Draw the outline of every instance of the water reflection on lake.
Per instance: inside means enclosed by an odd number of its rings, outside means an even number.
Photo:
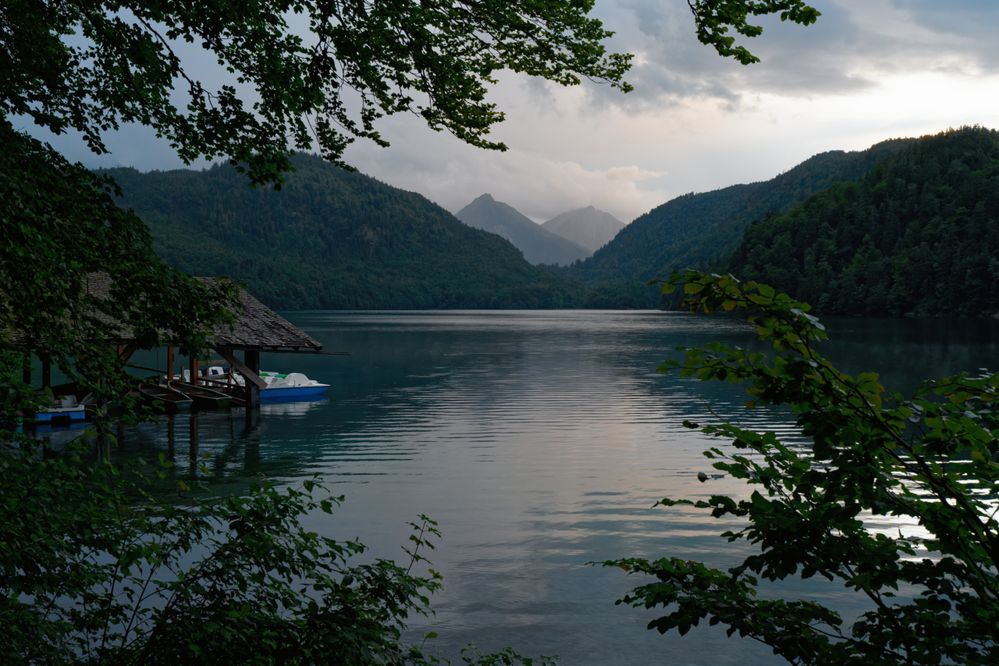
[[[692,511],[649,508],[663,496],[698,498],[742,489],[723,479],[699,484],[696,472],[711,469],[699,453],[713,442],[682,427],[683,419],[704,420],[719,416],[794,437],[785,412],[743,409],[744,397],[736,387],[695,382],[657,374],[655,368],[678,345],[699,345],[712,340],[750,344],[752,332],[737,320],[654,312],[469,312],[295,313],[289,317],[329,349],[350,352],[347,357],[265,356],[265,369],[295,370],[332,385],[329,401],[264,406],[258,422],[247,427],[241,412],[181,416],[128,431],[123,455],[168,456],[176,463],[176,475],[203,477],[221,492],[239,492],[259,476],[284,482],[322,473],[348,501],[334,517],[313,518],[312,528],[340,538],[359,537],[379,556],[400,557],[408,521],[425,512],[438,520],[445,537],[432,559],[445,578],[445,589],[435,598],[436,616],[418,626],[439,632],[439,649],[453,656],[468,642],[490,650],[510,644],[526,654],[559,654],[564,664],[755,664],[775,661],[765,647],[703,627],[682,638],[646,631],[649,613],[612,604],[633,583],[619,571],[587,566],[590,561],[629,555],[696,557],[720,566],[737,561],[741,551],[714,536],[725,527]],[[828,321],[833,337],[824,351],[851,371],[879,369],[886,384],[910,390],[921,377],[999,365],[999,323],[979,322],[844,319]],[[852,601],[837,590],[826,591],[807,581],[782,585],[786,593],[825,594],[848,612]]]

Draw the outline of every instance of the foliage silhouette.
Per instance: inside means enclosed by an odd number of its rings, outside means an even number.
[[[707,502],[665,498],[661,506],[689,505],[710,512],[711,516],[742,518],[744,526],[721,534],[726,539],[755,547],[741,563],[724,571],[672,556],[654,560],[627,558],[605,563],[656,580],[633,589],[620,603],[666,609],[666,614],[651,621],[648,628],[684,634],[703,620],[764,643],[791,663],[824,664],[988,664],[999,658],[999,535],[997,488],[999,484],[999,374],[963,375],[928,382],[910,398],[886,391],[874,373],[846,376],[818,353],[817,347],[826,337],[825,329],[803,304],[758,282],[741,283],[733,277],[689,272],[671,277],[664,290],[681,285],[687,307],[696,312],[745,312],[760,338],[772,347],[769,353],[718,344],[702,349],[685,349],[684,360],[664,364],[662,371],[679,371],[682,376],[747,384],[751,405],[788,405],[810,446],[784,445],[773,432],[756,432],[731,423],[686,426],[732,442],[735,451],[715,447],[704,453],[714,468],[751,486],[747,498],[713,495]],[[773,599],[762,581],[820,577],[867,600],[867,609],[850,622],[818,601]],[[871,531],[864,522],[875,516],[918,523],[926,535],[899,530],[897,536]]]

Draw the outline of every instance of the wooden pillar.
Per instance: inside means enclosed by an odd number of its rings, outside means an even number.
[[[199,445],[199,431],[198,424],[199,416],[197,412],[190,413],[189,432],[189,451],[190,467],[192,471],[192,476],[194,476],[198,467]]]
[[[30,386],[32,383],[32,365],[30,352],[25,352],[22,361],[22,382],[25,384]]]
[[[173,378],[174,362],[174,349],[172,345],[168,345],[166,352],[166,364],[167,368],[166,375],[166,381],[167,383],[171,382]]]
[[[199,385],[199,360],[196,354],[192,354],[189,360],[189,364],[190,384]]]
[[[255,383],[246,378],[245,381],[247,400],[247,409],[250,410],[258,408],[260,403],[260,394],[261,388]],[[244,353],[244,363],[254,374],[259,376],[260,368],[260,354],[258,350],[246,350]]]
[[[259,405],[260,399],[260,392],[268,385],[259,375],[260,358],[258,350],[245,350],[244,359],[240,360],[232,349],[218,348],[214,350],[227,361],[234,371],[238,372],[242,375],[247,406],[247,419]]]
[[[47,353],[40,354],[42,369],[42,388],[47,388],[51,387],[51,356]]]

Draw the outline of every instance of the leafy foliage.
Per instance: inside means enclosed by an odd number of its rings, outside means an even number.
[[[690,427],[732,442],[733,449],[713,448],[705,453],[717,470],[747,483],[753,490],[746,499],[714,494],[706,501],[663,499],[661,506],[691,505],[715,516],[744,519],[744,527],[723,533],[724,539],[756,546],[740,564],[724,571],[679,558],[625,559],[605,563],[657,580],[634,589],[621,602],[668,610],[648,627],[683,634],[704,620],[763,642],[792,663],[829,664],[987,664],[999,658],[999,536],[999,374],[954,377],[928,382],[909,398],[885,390],[873,372],[853,377],[839,371],[816,350],[827,333],[805,304],[758,282],[741,283],[733,277],[690,272],[672,277],[667,290],[682,283],[687,307],[706,312],[746,312],[759,337],[773,346],[770,353],[717,344],[705,349],[686,349],[684,359],[662,367],[688,377],[744,383],[754,405],[788,405],[811,446],[795,447],[781,442],[773,432],[757,432],[729,423]],[[868,608],[850,623],[834,610],[812,600],[782,600],[761,593],[764,582],[797,577],[821,577],[867,601]],[[872,532],[864,522],[874,516],[919,524],[925,536],[900,529],[897,535]]]
[[[756,37],[762,34],[763,27],[749,23],[749,17],[774,14],[778,14],[781,21],[790,21],[803,25],[809,25],[815,22],[820,15],[818,11],[801,0],[688,0],[688,4],[694,16],[698,38],[702,43],[713,46],[720,55],[733,58],[744,65],[759,62],[759,58],[751,53],[743,46],[735,43],[735,37],[728,33],[730,28],[738,34],[748,37]]]
[[[877,315],[936,314],[991,315],[999,310],[999,132],[971,127],[922,138],[890,158],[856,183],[838,185],[784,214],[773,216],[751,227],[727,268],[735,274],[771,283],[812,302],[821,312]]]
[[[33,413],[32,404],[43,399],[20,382],[20,354],[25,350],[36,350],[47,355],[84,392],[106,400],[121,399],[129,387],[113,342],[132,337],[142,345],[153,346],[165,339],[188,349],[200,349],[215,324],[224,320],[233,287],[224,283],[208,286],[166,266],[153,252],[151,237],[140,219],[115,205],[115,184],[67,161],[57,153],[0,120],[0,202],[0,226],[5,247],[0,256],[0,353],[7,355],[0,390],[5,399],[0,406],[6,421],[20,412]]]
[[[786,172],[768,181],[733,186],[706,193],[684,195],[662,205],[636,219],[589,259],[570,270],[568,274],[596,288],[587,305],[602,307],[657,307],[660,299],[656,290],[641,287],[644,282],[687,268],[707,269],[724,264],[739,245],[744,232],[752,223],[778,211],[785,211],[838,182],[855,180],[870,171],[880,162],[907,144],[903,139],[879,143],[867,150],[858,152],[830,152],[816,155]]]
[[[499,237],[465,226],[447,212],[418,195],[393,188],[368,177],[330,165],[319,158],[299,154],[292,159],[295,170],[279,193],[249,186],[232,167],[220,166],[205,172],[181,171],[141,174],[133,170],[120,169],[108,172],[123,188],[122,204],[132,207],[150,226],[158,253],[172,265],[195,274],[228,275],[247,283],[249,290],[270,305],[290,309],[313,308],[443,308],[562,307],[579,297],[568,281],[528,264],[515,248]]]
[[[37,124],[59,134],[71,128],[80,131],[94,152],[105,152],[102,134],[128,121],[155,127],[187,162],[201,156],[228,158],[246,168],[254,182],[274,182],[289,168],[290,147],[306,150],[318,143],[325,158],[338,161],[347,145],[358,136],[385,144],[373,123],[383,115],[414,111],[433,128],[448,130],[466,142],[487,148],[505,148],[487,138],[490,128],[504,116],[485,96],[496,72],[505,68],[569,85],[586,76],[628,90],[622,78],[631,56],[607,53],[600,42],[610,35],[597,20],[586,16],[594,2],[518,2],[487,5],[447,1],[346,2],[339,0],[267,0],[250,4],[221,0],[196,3],[100,2],[88,3],[15,1],[6,3],[1,14],[0,110],[5,114],[27,114]],[[191,63],[198,60],[198,46],[231,81],[213,90],[191,73]]]
[[[358,562],[366,547],[355,541],[336,541],[305,529],[300,521],[309,513],[331,513],[343,499],[325,493],[315,479],[281,490],[266,485],[243,496],[213,500],[184,495],[165,501],[147,494],[145,481],[127,480],[108,464],[91,465],[75,450],[67,457],[36,461],[27,449],[24,456],[0,455],[0,478],[6,479],[0,514],[5,536],[0,542],[0,617],[5,632],[0,654],[7,663],[176,663],[429,664],[442,663],[401,639],[409,615],[429,613],[429,595],[440,587],[440,579],[423,555],[440,535],[435,522],[423,515],[412,526],[405,567],[384,558]],[[532,664],[509,649],[497,655],[470,656],[466,663]]]

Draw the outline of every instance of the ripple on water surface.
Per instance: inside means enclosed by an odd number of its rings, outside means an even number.
[[[170,451],[180,474],[202,474],[223,492],[242,490],[251,478],[262,476],[282,482],[322,473],[348,501],[333,518],[313,517],[310,527],[340,538],[359,537],[379,556],[400,557],[408,522],[424,512],[440,522],[444,539],[431,558],[445,577],[445,588],[433,601],[438,614],[417,628],[439,632],[439,649],[452,656],[467,642],[491,650],[510,644],[525,654],[560,654],[564,664],[677,664],[774,663],[768,649],[748,641],[727,638],[720,629],[698,629],[682,639],[645,630],[650,613],[616,606],[612,602],[638,581],[588,563],[614,557],[671,555],[698,558],[720,566],[736,563],[744,552],[715,536],[736,523],[705,520],[701,511],[652,507],[663,496],[701,498],[713,493],[745,492],[726,478],[698,483],[697,471],[712,471],[700,452],[720,443],[681,426],[684,418],[704,423],[722,417],[798,441],[787,411],[744,408],[745,398],[735,386],[694,382],[653,371],[679,345],[700,345],[710,341],[751,344],[751,331],[737,320],[654,312],[568,312],[466,312],[296,313],[290,317],[329,349],[350,352],[349,357],[268,356],[263,360],[268,369],[301,371],[332,386],[329,401],[264,407],[259,426],[245,432],[240,412],[202,416],[194,423],[202,469],[189,464],[190,417],[144,426],[131,434],[129,448],[141,452]],[[999,364],[992,329],[978,339],[956,337],[944,328],[929,337],[911,320],[907,325],[844,323],[845,340],[828,351],[856,369],[879,368],[878,359],[887,359],[888,380],[910,389],[912,367],[936,374]],[[821,588],[791,587],[794,592],[827,595]],[[906,364],[896,362],[898,347],[904,349]]]

